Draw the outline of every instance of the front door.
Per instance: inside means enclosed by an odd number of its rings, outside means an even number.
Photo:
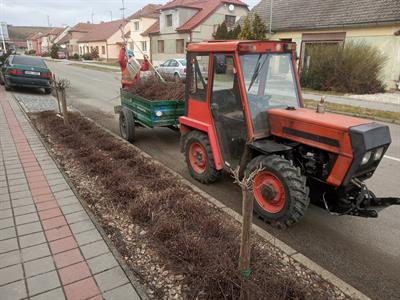
[[[215,54],[213,57],[213,79],[210,105],[215,127],[218,137],[221,153],[226,167],[234,169],[238,166],[246,144],[247,130],[241,99],[237,76],[235,71],[233,55]]]

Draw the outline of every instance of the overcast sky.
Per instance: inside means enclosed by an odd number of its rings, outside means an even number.
[[[59,27],[69,25],[73,25],[79,22],[84,22],[91,21],[93,12],[93,19],[94,23],[98,23],[102,21],[110,21],[112,16],[113,20],[122,18],[122,0],[0,0],[0,21],[4,21],[10,24],[15,25],[48,26],[48,19],[51,26],[55,26]],[[125,0],[125,16],[128,16],[148,3],[165,3],[169,0]],[[260,1],[258,0],[244,0],[251,7]]]

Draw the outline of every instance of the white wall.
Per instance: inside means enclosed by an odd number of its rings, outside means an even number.
[[[143,55],[141,51],[148,56],[150,56],[150,37],[140,35],[145,31],[157,21],[157,19],[151,18],[141,18],[139,19],[134,19],[130,21],[127,25],[130,31],[130,37],[128,41],[128,48],[134,51],[135,57],[138,59],[143,59]],[[139,22],[139,30],[135,30],[134,22]],[[142,42],[146,42],[147,46],[146,52],[142,47]]]

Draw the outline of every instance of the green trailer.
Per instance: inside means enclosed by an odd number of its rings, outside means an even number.
[[[180,116],[184,115],[185,105],[183,100],[150,100],[134,94],[128,91],[121,89],[121,105],[115,107],[115,113],[119,113],[119,124],[121,135],[123,138],[131,142],[135,141],[135,126],[141,126],[146,128],[165,127],[173,129],[178,129],[179,121]]]

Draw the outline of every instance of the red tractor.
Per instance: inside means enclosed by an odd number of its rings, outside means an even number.
[[[186,105],[184,116],[180,117],[181,149],[184,153],[191,176],[201,182],[207,184],[216,181],[224,170],[240,169],[241,174],[249,174],[258,170],[253,179],[252,188],[256,213],[267,222],[280,228],[292,225],[302,218],[310,203],[310,195],[320,205],[332,213],[353,215],[365,217],[377,217],[376,208],[400,203],[400,198],[377,198],[362,181],[372,176],[391,142],[389,127],[371,121],[304,108],[296,65],[296,43],[271,41],[217,41],[189,44],[187,52]]]

